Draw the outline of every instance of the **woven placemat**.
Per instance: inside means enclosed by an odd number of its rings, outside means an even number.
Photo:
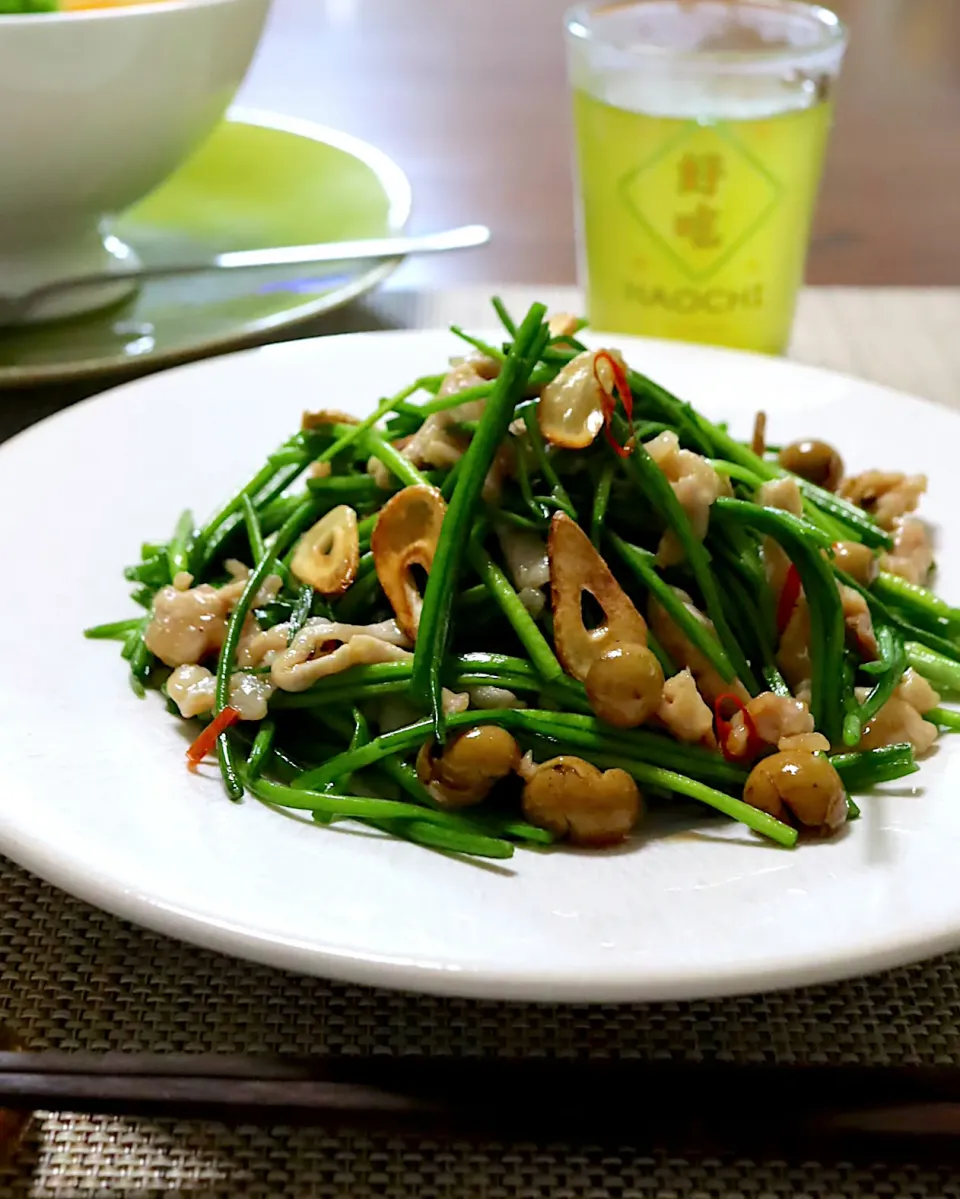
[[[339,985],[238,962],[146,932],[81,904],[0,858],[0,1013],[32,1047],[200,1051],[455,1054],[636,1055],[660,1058],[960,1064],[960,954],[852,982],[760,997],[679,1004],[586,1008],[493,1004],[394,994]],[[687,1157],[551,1147],[442,1145],[287,1129],[225,1129],[197,1124],[46,1116],[39,1118],[14,1162],[0,1170],[0,1195],[41,1197],[100,1194],[282,1197],[472,1199],[637,1199],[803,1196],[960,1196],[960,1182],[946,1169]],[[803,296],[793,352],[799,358],[865,375],[955,405],[960,395],[960,292],[863,292],[832,288]],[[432,296],[385,292],[371,312],[379,324],[440,324],[453,314],[464,323],[484,321],[485,290]],[[575,292],[537,289],[555,307],[575,307]],[[507,294],[517,309],[533,294],[526,289]]]

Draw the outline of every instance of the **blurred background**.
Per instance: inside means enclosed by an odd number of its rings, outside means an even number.
[[[391,155],[407,173],[414,189],[414,226],[423,230],[479,220],[491,226],[494,240],[485,250],[407,262],[389,283],[392,288],[470,283],[573,283],[575,276],[569,110],[561,20],[566,0],[276,0],[265,37],[239,102],[316,120],[365,138]],[[851,28],[851,43],[837,94],[836,117],[808,266],[808,283],[941,285],[960,283],[960,239],[956,234],[956,195],[960,185],[960,0],[836,0],[830,5]]]

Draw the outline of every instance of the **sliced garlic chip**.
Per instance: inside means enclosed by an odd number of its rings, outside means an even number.
[[[609,567],[576,522],[561,511],[553,516],[548,541],[555,648],[564,670],[582,682],[595,661],[616,642],[647,645],[647,628],[645,620],[616,580]],[[583,620],[582,599],[584,591],[592,595],[603,611],[604,619],[596,628],[588,629]]]
[[[394,611],[399,628],[413,641],[416,637],[422,604],[422,598],[411,568],[418,566],[429,574],[447,509],[439,489],[422,484],[406,487],[393,496],[382,508],[371,538],[371,547],[378,579]]]
[[[359,541],[356,512],[348,506],[339,505],[327,513],[299,538],[290,564],[293,574],[302,582],[308,584],[323,595],[339,595],[347,590],[355,578],[359,562]]]

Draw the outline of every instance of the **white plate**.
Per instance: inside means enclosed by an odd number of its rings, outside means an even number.
[[[185,503],[204,514],[243,481],[295,426],[304,407],[366,410],[375,399],[440,366],[459,344],[446,332],[370,334],[275,346],[154,375],[72,408],[0,448],[0,560],[4,565],[0,660],[0,850],[44,878],[116,914],[198,944],[282,967],[370,984],[469,996],[552,1001],[656,1000],[699,997],[822,981],[901,963],[960,945],[960,740],[945,742],[917,776],[862,801],[864,817],[834,841],[786,851],[763,844],[736,826],[704,821],[704,832],[650,837],[616,853],[520,852],[506,865],[475,866],[344,826],[331,830],[285,818],[252,801],[231,805],[213,775],[191,776],[183,766],[184,733],[154,693],[141,703],[132,696],[115,645],[82,640],[82,627],[132,612],[120,568],[137,557],[140,540],[165,537]],[[960,518],[954,501],[960,419],[944,410],[863,382],[767,358],[617,337],[632,363],[742,432],[759,406],[768,412],[771,439],[817,434],[837,444],[853,469],[874,465],[928,471],[932,483],[924,511],[941,533],[939,590],[960,598]]]

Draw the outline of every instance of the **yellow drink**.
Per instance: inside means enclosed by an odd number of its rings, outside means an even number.
[[[721,344],[771,353],[782,352],[788,340],[832,114],[830,96],[846,47],[846,30],[832,12],[800,0],[583,0],[567,14],[566,27],[579,171],[579,248],[590,322],[597,328]]]
[[[581,237],[589,318],[597,328],[714,343],[774,353],[782,351],[788,339],[797,292],[802,279],[810,225],[832,113],[829,101],[754,119],[726,119],[712,122],[655,115],[614,106],[575,88],[574,110],[581,188]]]

